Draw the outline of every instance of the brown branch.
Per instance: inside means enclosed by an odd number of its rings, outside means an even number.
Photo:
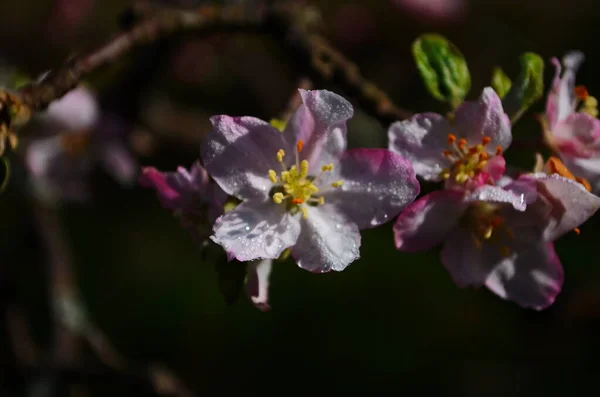
[[[413,113],[399,107],[380,89],[372,82],[361,75],[359,67],[331,45],[319,30],[320,20],[320,15],[315,9],[295,3],[287,3],[276,7],[276,15],[279,22],[287,33],[286,39],[308,55],[311,67],[327,80],[337,80],[346,90],[355,91],[362,105],[383,121],[387,123],[411,117]]]
[[[187,30],[212,29],[229,29],[257,27],[264,23],[267,14],[265,8],[254,6],[243,6],[239,5],[223,7],[215,5],[207,5],[193,11],[183,10],[162,10],[155,15],[151,16],[134,26],[129,30],[116,36],[103,46],[87,55],[72,59],[66,63],[63,67],[49,73],[38,82],[27,85],[20,90],[23,103],[34,111],[44,109],[54,100],[59,98],[77,86],[82,78],[98,68],[114,61],[137,45],[143,45],[153,42],[161,35],[171,34],[178,31]]]
[[[61,97],[76,86],[82,78],[98,68],[114,61],[137,45],[144,45],[152,42],[160,36],[187,30],[216,30],[263,29],[275,36],[283,36],[287,44],[291,44],[306,53],[310,60],[310,66],[326,80],[338,80],[342,87],[355,92],[364,107],[386,123],[410,117],[412,113],[394,105],[390,98],[374,84],[361,75],[358,67],[337,50],[319,33],[320,15],[315,8],[293,2],[278,2],[274,5],[268,6],[261,2],[249,2],[245,4],[225,6],[215,5],[205,5],[193,10],[179,9],[147,8],[141,7],[143,20],[127,31],[116,36],[103,46],[87,55],[75,58],[69,61],[62,67],[47,74],[44,78],[21,89],[22,103],[34,111],[44,110],[52,101]],[[273,30],[283,28],[283,32]]]

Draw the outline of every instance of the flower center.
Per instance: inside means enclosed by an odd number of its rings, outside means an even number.
[[[448,134],[448,142],[451,149],[443,152],[444,157],[448,158],[452,163],[450,167],[442,170],[440,175],[443,179],[452,181],[461,184],[465,183],[483,170],[487,163],[489,156],[486,150],[486,146],[491,142],[491,137],[484,136],[480,144],[471,146],[467,146],[467,141],[463,138],[458,140],[454,134]],[[496,155],[502,155],[502,149],[499,145],[496,149]]]
[[[296,164],[287,169],[284,163],[285,152],[282,148],[278,151],[276,156],[278,161],[282,166],[282,170],[279,174],[273,169],[268,171],[269,179],[275,184],[271,190],[273,201],[277,204],[285,204],[288,210],[294,213],[301,212],[303,217],[306,218],[308,214],[306,205],[318,206],[324,204],[324,197],[316,194],[319,192],[319,183],[320,179],[324,173],[333,171],[335,165],[331,164],[323,165],[321,171],[318,175],[308,175],[308,171],[309,165],[307,160],[300,161],[300,157],[304,144],[303,140],[299,140],[296,146]],[[342,186],[343,180],[331,183],[331,186],[335,188]]]
[[[579,101],[580,106],[578,111],[589,114],[593,117],[597,117],[599,112],[597,108],[598,106],[598,102],[596,98],[589,95],[587,88],[584,86],[577,86],[574,90],[576,96]]]
[[[75,158],[83,155],[87,150],[89,146],[90,142],[90,132],[80,132],[76,133],[64,132],[59,135],[59,141],[61,147],[68,156]]]
[[[470,206],[463,220],[466,226],[471,232],[472,239],[477,248],[480,250],[485,242],[495,245],[505,257],[511,254],[510,248],[505,244],[506,238],[513,240],[514,236],[512,231],[507,225],[503,217],[498,214],[498,207],[494,205],[486,203],[480,203]]]

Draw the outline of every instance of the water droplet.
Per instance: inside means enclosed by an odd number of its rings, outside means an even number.
[[[245,228],[246,231],[249,231],[250,229],[249,225],[248,227],[247,225]]]

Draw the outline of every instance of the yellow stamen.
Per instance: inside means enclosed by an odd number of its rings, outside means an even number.
[[[283,162],[283,158],[285,155],[285,151],[282,149],[280,149],[277,153],[277,159],[279,163]]]
[[[343,180],[340,180],[336,181],[332,183],[331,184],[332,187],[337,188],[343,185]]]
[[[302,162],[300,164],[300,169],[301,167],[300,173],[300,177],[303,178],[307,176],[308,174],[308,167],[309,165],[307,160],[302,160]]]
[[[283,193],[278,192],[278,193],[273,194],[273,201],[277,204],[281,204],[285,197],[283,194]]]
[[[302,218],[304,219],[307,219],[308,217],[308,211],[306,207],[302,206],[301,205],[300,210],[302,214]]]
[[[271,169],[271,170],[268,171],[269,180],[270,179],[272,183],[276,183],[278,180],[277,175],[275,171]]]
[[[334,169],[334,166],[331,162],[330,164],[324,165],[321,168],[322,172],[331,171]]]

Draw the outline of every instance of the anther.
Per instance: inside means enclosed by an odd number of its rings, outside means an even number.
[[[278,162],[283,162],[283,158],[285,155],[285,151],[282,149],[280,149],[277,153],[277,158]]]
[[[273,201],[277,204],[281,204],[285,196],[284,197],[283,193],[278,192],[278,193],[273,194]]]
[[[497,146],[496,149],[496,156],[498,156],[502,155],[503,151],[503,150],[501,146]]]
[[[304,200],[300,198],[296,198],[292,200],[292,203],[295,204],[301,204],[305,201]]]
[[[443,152],[443,156],[448,157],[452,155],[452,152],[450,150],[446,150]]]
[[[448,140],[449,144],[454,144],[454,143],[456,140],[457,139],[455,135],[453,134],[448,134]]]
[[[580,235],[581,232],[579,228],[575,228],[574,227],[573,232],[575,232],[575,234]]]
[[[336,181],[331,184],[332,187],[337,188],[343,185],[343,180],[338,180],[340,181]]]
[[[585,99],[584,104],[586,108],[596,108],[598,105],[598,101],[595,97],[591,96],[589,96]]]
[[[574,92],[577,98],[581,100],[585,100],[588,96],[589,95],[588,91],[586,87],[582,85],[578,86],[577,85],[574,89]]]
[[[487,136],[484,136],[482,139],[482,145],[484,145],[484,146],[490,143],[491,142],[491,138]]]
[[[271,170],[268,171],[268,175],[271,182],[276,183],[278,180],[277,175],[275,171],[271,169]]]
[[[589,182],[584,178],[580,178],[578,177],[574,179],[576,180],[576,181],[584,186],[585,189],[589,192],[591,192],[591,186]]]
[[[332,163],[325,165],[324,164],[321,168],[321,170],[324,172],[328,171],[332,171],[334,168],[334,166]]]
[[[308,167],[309,165],[307,160],[303,160],[300,164],[300,169],[301,167],[300,173],[300,177],[304,178],[305,177],[307,176],[308,172]]]
[[[304,145],[304,141],[303,140],[299,140],[297,143],[296,148],[297,146],[297,151],[300,152],[302,151]]]
[[[463,150],[467,144],[467,140],[463,138],[462,138],[458,141],[458,145],[459,149]]]

